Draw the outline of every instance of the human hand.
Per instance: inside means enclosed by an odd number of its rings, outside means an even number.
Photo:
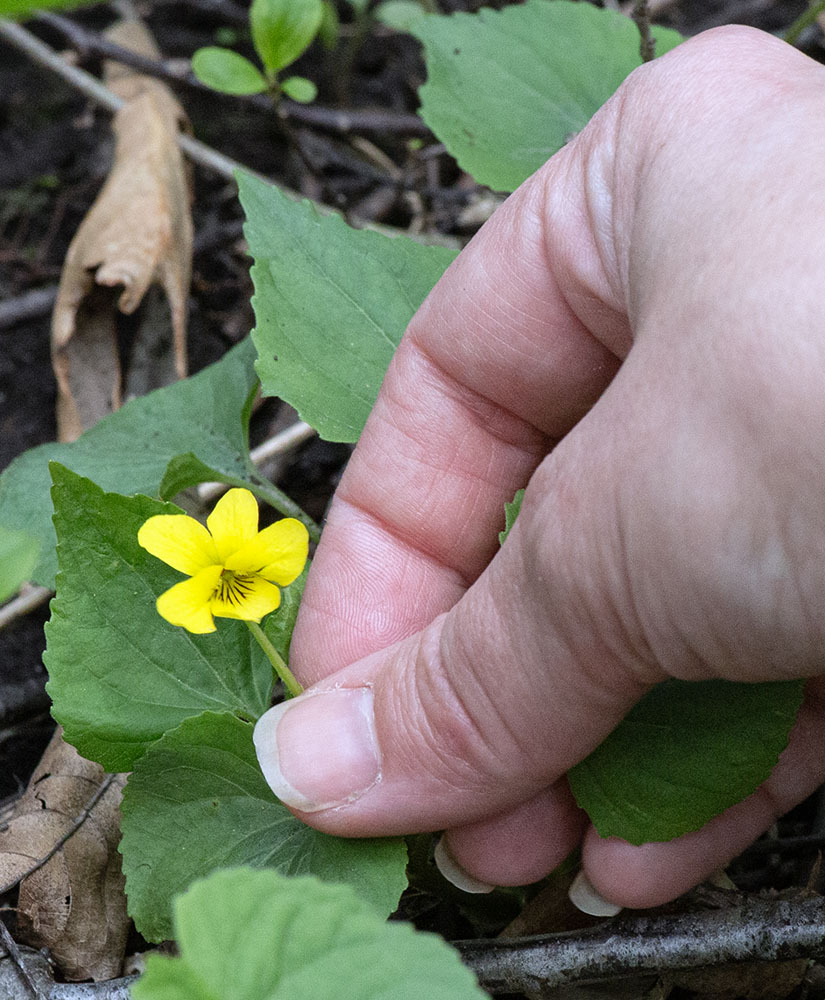
[[[825,70],[783,43],[749,29],[721,29],[699,37],[635,72],[585,130],[512,195],[455,262],[411,322],[336,496],[306,589],[292,648],[292,667],[311,691],[265,715],[255,733],[264,772],[277,794],[308,824],[338,835],[380,835],[444,829],[448,857],[476,880],[502,885],[532,882],[550,871],[583,838],[583,869],[599,895],[619,905],[651,906],[673,898],[728,860],[825,778],[825,683],[825,510],[825,160],[816,123],[825,115]],[[563,775],[598,745],[650,686],[667,677],[751,681],[812,677],[788,748],[763,788],[701,829],[672,842],[638,847],[598,837],[572,799]],[[496,552],[504,502],[529,480],[522,511],[504,547]]]

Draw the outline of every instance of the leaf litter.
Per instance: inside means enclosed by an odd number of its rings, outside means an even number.
[[[116,139],[114,162],[104,186],[80,226],[67,252],[52,320],[52,360],[58,387],[57,414],[59,440],[71,441],[121,405],[124,395],[137,395],[187,375],[186,327],[193,244],[190,178],[176,139],[187,122],[184,110],[164,83],[109,61],[104,68],[104,83],[125,102],[112,123]],[[141,54],[158,58],[156,44],[139,21],[120,21],[106,32],[107,38]],[[133,339],[132,368],[124,389],[118,337],[121,317],[134,315],[144,303]]]

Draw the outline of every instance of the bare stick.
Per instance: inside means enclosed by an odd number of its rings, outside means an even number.
[[[655,58],[655,41],[651,32],[651,15],[648,0],[635,0],[632,17],[637,26],[640,36],[640,56],[643,62],[649,62]]]
[[[56,299],[58,286],[54,284],[41,288],[33,289],[0,303],[0,330],[4,329],[29,320],[40,318],[50,313]]]
[[[46,1000],[44,995],[30,974],[24,962],[17,945],[2,920],[0,920],[0,939],[8,955],[20,974],[26,985],[34,996],[39,1000]]]
[[[118,776],[117,774],[109,774],[104,779],[81,812],[75,819],[70,827],[55,843],[48,853],[37,861],[23,873],[9,882],[0,886],[0,896],[10,891],[26,878],[33,874],[48,862],[84,824],[100,800],[104,796]]]
[[[701,968],[735,962],[825,958],[825,899],[817,897],[777,901],[756,899],[723,909],[674,914],[615,918],[592,929],[551,936],[504,940],[454,942],[466,964],[476,973],[482,987],[494,993],[534,993],[563,985],[596,983],[621,976]]]
[[[303,421],[297,421],[254,448],[250,451],[250,458],[254,464],[259,465],[265,461],[277,455],[284,454],[308,440],[317,433],[315,429]]]
[[[255,465],[259,465],[270,458],[286,453],[302,444],[317,433],[314,428],[302,421],[297,421],[250,451],[250,459]],[[205,502],[211,501],[230,488],[227,484],[214,482],[200,484],[198,488],[199,499]]]
[[[99,82],[94,76],[76,67],[71,66],[47,45],[21,26],[0,18],[0,37],[16,47],[36,62],[52,70],[82,93],[114,113],[122,106],[123,101]],[[178,145],[193,161],[230,181],[235,181],[237,172],[243,172],[271,184],[272,180],[182,132],[178,137]],[[422,243],[445,246],[454,249],[461,249],[461,241],[443,234],[431,233],[405,234]],[[394,227],[376,224],[353,216],[349,220],[354,226],[393,236],[405,232]],[[310,200],[293,190],[279,184],[280,193],[294,200]],[[324,215],[338,214],[335,209],[322,203],[311,201],[317,211]]]
[[[34,61],[52,70],[82,93],[114,113],[121,107],[123,101],[91,75],[82,70],[70,65],[57,53],[20,25],[4,19],[0,19],[0,37],[8,42],[27,55]]]
[[[422,137],[431,137],[431,131],[417,115],[380,109],[343,111],[316,105],[304,105],[285,99],[279,104],[279,111],[288,119],[329,131],[344,133],[370,131]],[[156,60],[121,46],[79,25],[67,18],[47,12],[36,15],[39,21],[59,31],[82,56],[92,56],[115,60],[140,72],[178,86],[183,85],[215,96],[215,91],[201,82],[187,69],[180,70],[166,62]],[[255,94],[251,95],[234,95],[232,99],[241,100],[265,112],[273,113],[273,103],[266,95]]]
[[[19,595],[0,607],[0,630],[8,625],[13,621],[35,609],[50,599],[54,592],[48,588],[37,586],[27,586]]]
[[[13,22],[0,19],[0,38],[5,39],[36,62],[59,75],[76,89],[111,112],[116,113],[123,105],[123,100],[98,81],[95,77],[85,71],[70,65],[57,53],[21,26]],[[179,145],[190,158],[230,180],[234,180],[235,172],[239,170],[255,174],[252,170],[187,135],[180,134]],[[289,195],[297,197],[295,192],[284,191]]]
[[[42,983],[41,990],[45,989],[48,1000],[130,1000],[130,987],[134,985],[138,976],[130,976],[94,983],[54,983],[51,969],[45,956],[40,952],[21,946],[18,951],[25,972],[35,981]],[[0,950],[0,998],[15,998],[23,996],[19,988],[18,965],[11,969],[14,960],[5,959]]]

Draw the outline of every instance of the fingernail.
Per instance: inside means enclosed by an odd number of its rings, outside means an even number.
[[[284,804],[305,812],[314,812],[353,802],[381,778],[381,763],[374,722],[373,692],[368,688],[330,690],[301,696],[278,705],[266,712],[257,722],[253,737],[260,766],[267,782],[274,793]]]
[[[434,850],[434,859],[436,866],[445,879],[456,887],[467,893],[484,894],[492,892],[495,886],[479,880],[470,875],[458,864],[449,851],[444,837],[440,838]]]
[[[616,915],[622,910],[621,906],[606,900],[598,894],[582,870],[575,878],[568,892],[569,900],[581,911],[592,916],[603,917],[611,917]]]

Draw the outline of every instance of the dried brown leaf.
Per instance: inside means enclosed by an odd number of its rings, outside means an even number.
[[[119,806],[125,776],[119,776],[75,833],[48,862],[21,882],[18,903],[18,938],[37,947],[47,947],[68,980],[111,979],[119,974],[125,949],[128,926],[123,879],[117,847],[119,839]],[[15,880],[43,858],[70,829],[105,777],[101,767],[82,758],[73,748],[64,742],[58,729],[7,824],[0,832],[0,885]]]
[[[191,193],[187,170],[177,143],[178,132],[187,125],[184,111],[165,84],[117,64],[107,64],[104,76],[108,86],[126,101],[112,123],[116,138],[114,163],[100,194],[80,226],[67,252],[52,320],[52,356],[58,387],[58,437],[69,441],[119,406],[123,395],[117,336],[119,314],[135,314],[150,286],[158,285],[165,293],[174,360],[162,377],[139,375],[137,380],[152,387],[186,374],[186,309],[191,273],[193,235],[190,211]],[[139,21],[117,23],[107,34],[113,41],[146,55],[157,56],[153,40]],[[155,315],[147,318],[151,333],[158,331]],[[142,352],[157,356],[156,346]]]

